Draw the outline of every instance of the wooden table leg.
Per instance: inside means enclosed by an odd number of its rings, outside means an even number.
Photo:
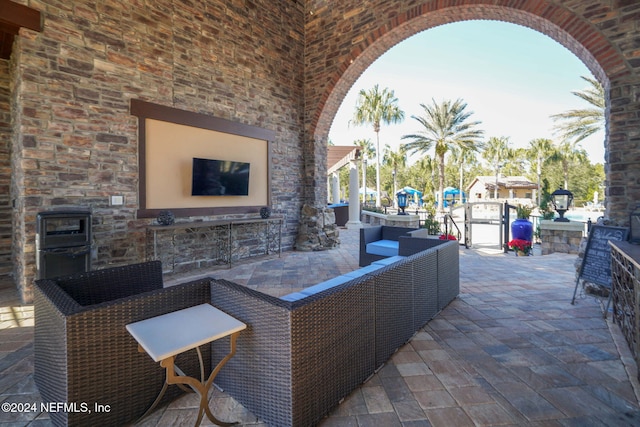
[[[161,361],[160,365],[166,369],[166,384],[175,384],[177,385],[184,384],[189,386],[200,395],[200,402],[198,416],[195,426],[199,425],[205,413],[208,419],[215,424],[222,426],[231,426],[237,424],[237,422],[224,422],[217,419],[212,413],[209,407],[208,400],[208,393],[216,376],[222,368],[235,353],[236,349],[236,342],[239,332],[230,335],[230,352],[218,363],[209,376],[206,382],[200,381],[188,376],[180,375],[176,375],[175,357],[170,357]],[[199,357],[201,365],[201,373],[202,371],[202,359]],[[163,386],[163,392],[167,388]]]

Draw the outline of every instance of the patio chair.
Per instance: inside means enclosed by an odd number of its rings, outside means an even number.
[[[123,425],[140,417],[153,402],[164,382],[165,371],[145,353],[138,352],[136,342],[125,329],[126,324],[196,305],[210,302],[210,280],[203,279],[163,289],[161,262],[157,261],[110,268],[53,279],[36,280],[34,300],[35,320],[34,353],[34,379],[44,402],[59,402],[77,406],[71,411],[50,412],[53,425]],[[177,363],[191,375],[200,373],[196,355],[187,353]],[[108,405],[109,412],[96,412],[93,405]],[[170,386],[168,399],[175,397],[180,390]],[[210,359],[210,348],[203,353],[204,360]],[[89,411],[84,412],[82,404],[88,405]]]

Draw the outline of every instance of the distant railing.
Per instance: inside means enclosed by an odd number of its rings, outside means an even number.
[[[445,214],[444,217],[444,234],[447,235],[451,234],[456,236],[457,240],[461,241],[462,237],[462,233],[452,216],[449,214]],[[453,234],[454,227],[457,232],[456,234]]]
[[[441,217],[436,218],[440,223],[440,232],[447,234],[454,234],[458,239],[462,239],[462,232],[460,228],[456,223],[453,217],[449,214],[445,214]],[[406,209],[405,212],[409,214],[418,216],[419,227],[423,228],[430,219],[431,212],[423,209]],[[539,215],[531,215],[529,219],[533,222],[534,238],[539,243],[539,229],[540,223],[544,218]],[[572,222],[582,222],[585,227],[585,235],[589,234],[592,224],[596,222],[589,218],[585,221],[576,219],[571,219]],[[384,214],[396,214],[398,210],[393,207],[382,207]],[[515,206],[510,205],[510,209],[515,209]],[[506,247],[505,242],[501,245]],[[511,221],[507,218],[509,225]],[[504,237],[508,236],[506,233]]]
[[[422,227],[427,220],[429,216],[429,212],[425,210],[420,210],[416,209],[414,212],[415,215],[418,215],[420,227]]]

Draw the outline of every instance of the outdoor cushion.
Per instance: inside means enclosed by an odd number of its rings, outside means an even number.
[[[352,278],[341,275],[319,283],[313,286],[304,289],[300,292],[306,295],[312,295],[320,292],[335,286],[337,286],[347,282],[351,280]]]
[[[405,259],[407,257],[396,255],[398,256],[394,256],[376,261],[373,262],[372,265],[386,266],[394,263],[401,260]]]
[[[291,302],[299,300],[304,298],[308,296],[308,295],[303,294],[300,292],[293,292],[295,293],[288,294],[280,297],[280,299]]]
[[[372,265],[374,264],[364,267],[358,269],[344,274],[343,276],[344,276],[352,278],[357,278],[363,276],[363,275],[371,273],[383,267],[382,265]]]
[[[399,242],[390,240],[379,240],[366,244],[366,252],[370,254],[385,256],[389,257],[398,255]]]
[[[353,279],[352,277],[348,277],[344,276],[338,276],[304,289],[298,292],[292,293],[279,298],[288,301],[295,301],[320,292],[330,288],[347,282]]]

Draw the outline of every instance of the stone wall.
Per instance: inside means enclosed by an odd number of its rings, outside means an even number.
[[[543,220],[540,224],[541,250],[541,255],[548,255],[556,252],[561,253],[578,254],[580,249],[581,243],[586,232],[584,223],[580,222],[558,222],[547,220]]]
[[[301,251],[317,251],[330,249],[340,245],[338,227],[335,223],[335,213],[333,209],[321,207],[320,208],[308,205],[302,207],[300,223],[300,229],[296,240],[295,249]]]
[[[67,207],[85,207],[93,210],[96,257],[92,262],[95,268],[141,261],[144,257],[144,227],[152,221],[138,219],[138,120],[129,113],[130,99],[134,98],[270,129],[277,133],[272,148],[274,158],[272,172],[272,211],[285,217],[284,246],[292,248],[300,213],[304,162],[301,148],[303,95],[303,8],[296,2],[213,0],[136,2],[116,0],[22,1],[43,13],[43,31],[37,32],[22,29],[13,50],[16,89],[11,95],[16,108],[13,134],[16,150],[13,163],[17,223],[14,232],[14,250],[17,255],[17,280],[25,301],[30,299],[30,284],[35,274],[35,216],[39,211]],[[109,195],[124,195],[125,205],[109,207]]]
[[[9,61],[0,59],[0,276],[8,275],[12,272],[11,249],[12,222],[10,189],[11,175],[10,149],[11,143],[10,89],[9,68]]]
[[[418,215],[396,215],[398,214],[389,215],[370,211],[362,210],[361,213],[361,222],[374,226],[381,225],[401,227],[416,228],[420,228],[420,220]]]

